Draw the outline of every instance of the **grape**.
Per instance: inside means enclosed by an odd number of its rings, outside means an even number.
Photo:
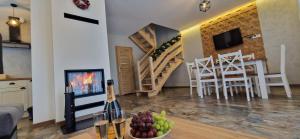
[[[146,123],[146,126],[147,128],[151,128],[152,127],[152,123]]]
[[[164,125],[164,121],[163,120],[159,120],[158,123],[161,127],[162,126]]]
[[[142,134],[142,138],[147,138],[147,132],[143,132]]]
[[[168,129],[167,130],[169,129],[169,125],[167,121],[164,123],[164,129]]]
[[[161,128],[159,124],[156,124],[155,128],[158,130]]]
[[[163,134],[163,132],[159,131],[158,133],[157,131],[157,136],[162,136]]]
[[[161,114],[159,114],[163,117],[167,116],[166,115],[166,111],[161,111]]]
[[[135,137],[140,138],[141,136],[141,132],[139,131],[137,131],[135,135]]]
[[[154,137],[154,135],[153,131],[150,130],[149,132],[148,130],[147,137],[150,138]]]

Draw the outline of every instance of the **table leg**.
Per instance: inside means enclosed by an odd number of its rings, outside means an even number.
[[[257,73],[258,73],[259,85],[261,93],[262,100],[263,99],[268,99],[268,94],[267,89],[265,76],[264,71],[263,62],[261,60],[257,60],[259,61],[256,61]]]

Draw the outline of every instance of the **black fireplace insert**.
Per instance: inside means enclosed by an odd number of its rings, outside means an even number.
[[[65,86],[71,87],[74,93],[75,97],[76,98],[92,96],[97,95],[105,94],[105,85],[104,70],[102,69],[81,69],[79,70],[65,70]]]

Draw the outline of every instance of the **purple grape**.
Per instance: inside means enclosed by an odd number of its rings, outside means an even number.
[[[147,132],[143,132],[142,134],[142,138],[147,138]]]
[[[152,123],[147,123],[146,126],[147,128],[151,128],[152,127]]]
[[[153,131],[148,131],[147,136],[149,138],[153,138],[154,136],[154,135]]]
[[[136,138],[140,138],[141,136],[141,132],[140,131],[136,131],[135,136]]]

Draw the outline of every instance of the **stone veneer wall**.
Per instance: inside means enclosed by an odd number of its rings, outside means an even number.
[[[215,48],[213,40],[213,36],[230,30],[236,28],[240,28],[243,37],[252,34],[262,34],[261,31],[258,15],[257,8],[254,2],[253,4],[238,10],[227,14],[216,19],[214,19],[207,23],[202,24],[200,28],[202,39],[202,43],[203,47],[204,57],[209,57],[207,56],[213,55],[215,59],[216,58],[218,53],[226,53],[239,50],[241,49],[243,52],[243,54],[248,54],[255,53],[256,58],[266,58],[265,53],[263,41],[262,37],[253,40],[246,38],[243,39],[244,43],[242,45],[222,50],[216,51]]]

